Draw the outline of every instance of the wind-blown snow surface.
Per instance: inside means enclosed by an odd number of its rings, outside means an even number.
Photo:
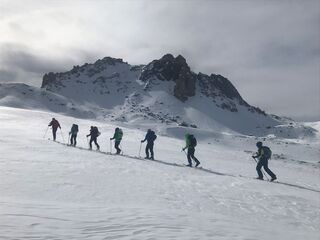
[[[320,209],[319,142],[316,138],[309,142],[305,140],[268,140],[265,145],[271,146],[274,156],[270,163],[270,167],[284,184],[259,181],[252,179],[256,175],[254,162],[250,157],[255,150],[256,138],[239,135],[208,133],[194,129],[198,142],[196,153],[204,169],[192,169],[175,165],[186,163],[185,155],[181,151],[183,141],[169,136],[180,136],[185,132],[185,128],[175,128],[161,131],[168,136],[159,135],[155,147],[155,157],[160,161],[148,161],[122,156],[109,155],[104,153],[109,151],[109,139],[112,135],[115,126],[96,121],[82,120],[46,112],[0,107],[0,132],[1,136],[0,175],[0,239],[229,239],[320,239]],[[49,133],[43,138],[46,127],[51,117],[55,117],[60,121],[65,139],[72,123],[77,122],[79,126],[78,145],[87,148],[86,135],[91,125],[97,125],[102,133],[99,139],[101,152],[83,150],[48,141]],[[123,128],[124,134],[122,145],[125,155],[136,156],[139,150],[140,142],[144,135],[144,130]],[[58,131],[58,140],[62,142],[62,137]]]

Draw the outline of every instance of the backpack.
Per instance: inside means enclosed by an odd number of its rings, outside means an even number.
[[[118,135],[119,139],[122,139],[123,135],[123,133],[122,129],[119,129],[118,131]]]
[[[154,141],[156,140],[157,136],[153,130],[151,133],[151,140]]]
[[[102,133],[99,132],[97,127],[95,126],[94,125],[92,132],[94,135],[98,136]]]
[[[196,147],[197,145],[197,141],[195,137],[193,136],[195,135],[190,135],[189,139],[190,137],[190,144],[192,147]]]
[[[272,154],[272,152],[270,148],[266,146],[264,146],[262,147],[264,155],[267,159],[270,159]]]
[[[72,133],[76,133],[80,130],[78,130],[78,125],[77,124],[73,124],[71,131]]]

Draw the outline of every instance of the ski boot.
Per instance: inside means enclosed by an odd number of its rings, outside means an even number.
[[[278,178],[276,176],[272,178],[271,179],[270,181],[272,182],[276,180]]]

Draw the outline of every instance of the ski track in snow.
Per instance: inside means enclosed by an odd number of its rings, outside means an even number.
[[[77,147],[73,147],[73,148],[81,150],[89,151],[94,153],[122,157],[137,160],[148,161],[152,163],[158,163],[175,167],[184,167],[189,168],[186,165],[184,165],[176,163],[172,163],[161,160],[156,159],[152,160],[144,159],[142,157],[132,156],[124,154],[118,154],[120,155],[113,154],[109,152],[105,152],[96,150],[91,150],[82,147],[76,146]],[[246,176],[238,175],[234,175],[226,173],[217,172],[210,169],[202,168],[204,167],[200,166],[198,167],[194,167],[189,169],[193,169],[197,171],[202,171],[207,173],[212,174],[223,176],[234,177],[239,177],[243,178],[252,179],[252,178]],[[313,189],[306,187],[294,184],[282,182],[281,182],[277,180],[273,182],[268,181],[269,183],[280,184],[290,187],[299,188],[297,189],[302,189],[315,192],[320,193],[320,190]],[[72,147],[67,144],[58,141],[54,141],[52,142],[57,143],[67,147]]]
[[[47,124],[52,117],[52,113],[6,108],[1,108],[0,117],[1,148],[0,163],[0,239],[178,239],[269,239],[319,239],[320,230],[319,191],[319,170],[311,165],[274,160],[270,161],[270,167],[278,176],[281,182],[275,183],[255,180],[255,165],[244,149],[255,151],[255,139],[239,139],[231,137],[223,137],[217,142],[212,140],[210,145],[203,141],[198,142],[196,153],[204,168],[195,169],[182,166],[186,161],[184,153],[179,152],[183,144],[182,140],[159,136],[155,146],[155,155],[156,161],[134,158],[138,155],[139,143],[145,132],[131,129],[124,129],[124,156],[110,155],[108,138],[113,134],[114,126],[93,121],[76,119],[60,115],[56,116],[62,125],[62,129],[65,136],[74,121],[79,123],[78,145],[84,149],[69,147],[46,140],[43,136]],[[296,159],[308,158],[315,163],[319,145],[313,145],[308,148],[304,144],[288,145],[280,145],[269,142],[276,153],[281,151],[289,157],[294,153]],[[85,137],[91,125],[97,125],[103,134],[98,139],[102,152],[88,151]],[[61,135],[58,131],[58,137],[61,142]]]

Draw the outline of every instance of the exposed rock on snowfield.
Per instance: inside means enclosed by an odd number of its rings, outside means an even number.
[[[247,107],[250,112],[256,112],[263,115],[266,115],[266,113],[258,108],[251,106],[242,98],[237,90],[228,79],[220,75],[212,74],[209,76],[200,72],[197,76],[202,94],[213,99],[213,102],[216,102],[215,98],[223,98],[227,100],[219,106],[218,104],[217,106],[231,111],[232,112],[237,112],[238,110],[234,101],[235,101],[241,105]]]
[[[166,81],[171,81],[175,82],[174,91],[174,96],[182,101],[186,101],[190,97],[194,96],[196,87],[195,82],[196,84],[196,74],[192,73],[184,57],[180,55],[175,58],[170,54],[166,54],[161,59],[153,61],[146,66],[143,70],[140,77],[141,81],[152,81],[153,79],[157,80]]]

